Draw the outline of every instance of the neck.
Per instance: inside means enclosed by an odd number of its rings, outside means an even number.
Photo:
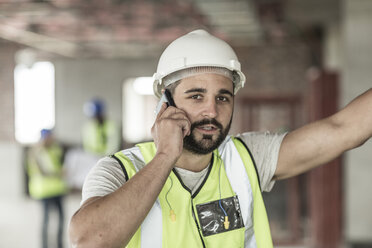
[[[184,150],[179,158],[176,163],[176,167],[185,169],[190,171],[197,172],[201,171],[206,168],[209,164],[211,160],[213,153],[202,155],[195,154],[188,151]]]

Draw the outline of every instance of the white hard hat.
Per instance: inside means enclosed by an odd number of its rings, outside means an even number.
[[[235,53],[228,43],[222,40],[209,34],[209,33],[204,30],[195,30],[173,41],[163,52],[159,60],[157,71],[153,76],[154,80],[154,93],[157,97],[161,97],[161,90],[171,84],[183,78],[197,74],[209,72],[221,74],[225,75],[232,79],[234,83],[234,94],[245,85],[245,77],[241,70],[241,66]],[[172,74],[173,76],[177,72],[184,72],[186,69],[190,69],[180,75],[174,76],[172,80],[164,80],[164,78]]]

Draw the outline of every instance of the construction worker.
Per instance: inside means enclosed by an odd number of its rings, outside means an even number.
[[[329,118],[307,125],[287,134],[255,133],[244,133],[233,136],[228,135],[234,108],[234,96],[244,84],[245,78],[236,55],[228,44],[203,30],[196,30],[173,41],[162,54],[154,78],[154,94],[166,102],[162,104],[151,131],[154,142],[144,143],[102,159],[91,171],[84,184],[82,204],[70,222],[70,238],[74,247],[250,247],[269,248],[273,246],[268,222],[261,192],[271,190],[275,180],[292,177],[332,160],[343,152],[358,146],[370,138],[372,134],[372,115],[370,109],[372,105],[372,89],[357,98],[342,110]]]
[[[28,156],[28,161],[29,189],[30,196],[33,198],[41,201],[43,208],[42,242],[42,248],[48,248],[48,231],[49,215],[53,208],[57,209],[59,218],[58,225],[57,246],[54,247],[62,248],[64,217],[63,207],[62,203],[63,197],[67,192],[67,185],[63,178],[62,162],[63,153],[62,148],[55,142],[51,129],[43,129],[41,132],[41,137],[39,143],[30,149]]]
[[[85,114],[89,117],[89,120],[85,123],[83,127],[82,134],[83,147],[85,151],[97,155],[108,155],[113,153],[120,149],[120,137],[121,137],[116,124],[112,121],[106,119],[105,112],[105,106],[103,101],[99,99],[94,99],[84,104],[84,110]]]

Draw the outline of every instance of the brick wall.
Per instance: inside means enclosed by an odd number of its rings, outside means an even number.
[[[303,43],[299,42],[293,42],[279,45],[271,44],[263,44],[246,48],[236,48],[235,50],[238,56],[242,66],[242,70],[245,74],[247,78],[246,86],[243,89],[240,95],[250,94],[259,92],[280,94],[278,93],[298,93],[303,91],[306,86],[306,72],[311,65],[311,49]]]

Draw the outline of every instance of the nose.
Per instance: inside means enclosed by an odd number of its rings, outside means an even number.
[[[206,101],[204,106],[203,111],[202,113],[203,117],[210,118],[216,118],[217,116],[217,105],[215,100],[213,99],[209,99],[211,100]]]

